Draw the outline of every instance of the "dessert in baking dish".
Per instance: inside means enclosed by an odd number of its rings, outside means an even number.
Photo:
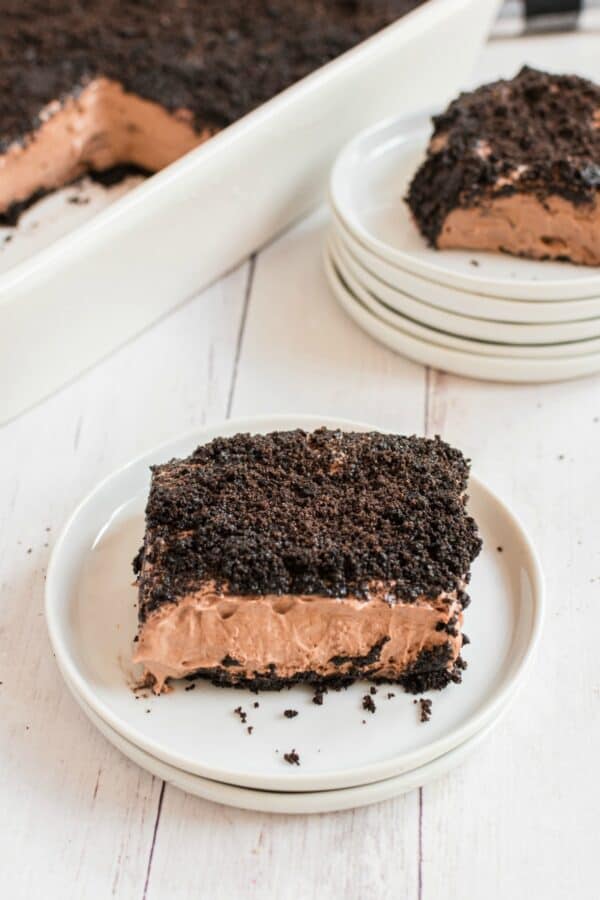
[[[460,452],[439,440],[372,433],[347,433],[322,429],[309,433],[299,430],[256,436],[241,434],[199,447],[190,457],[154,467],[147,509],[144,543],[134,564],[139,587],[139,629],[135,645],[135,661],[142,664],[157,693],[169,678],[204,677],[219,685],[275,690],[299,682],[341,687],[358,678],[395,681],[411,692],[440,688],[460,679],[463,611],[468,601],[465,591],[471,564],[481,547],[475,523],[465,510],[469,465]]]
[[[425,0],[163,0],[92,0],[83,4],[59,0],[0,0],[0,214],[5,222],[15,219],[23,204],[90,171],[102,171],[126,164],[153,173],[301,78],[420,4]]]
[[[434,120],[434,129],[425,160],[412,180],[407,199],[417,225],[428,242],[437,249],[452,248],[498,251],[540,259],[555,259],[596,266],[600,264],[600,86],[573,75],[552,75],[526,67],[511,81],[498,81],[461,96]]]

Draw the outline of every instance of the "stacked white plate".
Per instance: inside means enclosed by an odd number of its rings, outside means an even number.
[[[422,724],[413,698],[392,686],[380,686],[374,696],[376,713],[364,710],[362,702],[370,687],[363,682],[339,693],[327,693],[321,706],[312,703],[313,692],[302,686],[281,693],[237,691],[199,682],[189,691],[185,682],[159,697],[132,689],[140,674],[131,664],[132,638],[136,630],[136,592],[132,584],[131,562],[143,537],[144,509],[149,485],[149,466],[188,453],[218,435],[324,426],[365,431],[366,425],[320,418],[280,417],[271,419],[239,420],[189,434],[137,459],[102,482],[77,508],[57,542],[47,574],[46,615],[53,650],[67,685],[93,724],[124,754],[149,771],[188,792],[225,804],[270,812],[303,813],[337,810],[368,804],[411,790],[449,771],[474,750],[507,709],[515,695],[531,657],[542,623],[543,586],[539,563],[524,530],[504,504],[474,477],[469,485],[470,507],[479,524],[486,549],[475,563],[470,591],[474,601],[466,614],[466,630],[472,640],[464,654],[469,666],[462,683],[428,695],[434,701],[431,721]],[[283,756],[295,749],[301,765],[288,764]],[[285,709],[296,709],[298,716],[287,719]],[[247,716],[245,723],[235,711],[239,706]]]
[[[332,172],[329,196],[332,218],[325,254],[326,274],[338,302],[360,327],[387,346],[419,362],[462,375],[491,380],[542,382],[583,376],[600,370],[600,269],[559,262],[526,260],[502,254],[431,249],[423,240],[404,200],[411,178],[424,156],[430,133],[429,113],[386,122],[361,133],[342,150]]]

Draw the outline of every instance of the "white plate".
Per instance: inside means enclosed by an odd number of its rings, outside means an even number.
[[[518,345],[552,344],[600,337],[600,318],[581,321],[548,324],[512,323],[483,319],[452,313],[415,299],[380,280],[360,265],[333,230],[329,237],[330,252],[337,267],[346,280],[353,279],[377,301],[389,309],[427,326],[456,335],[495,343],[499,342]]]
[[[527,260],[502,254],[451,250],[437,251],[427,246],[414,223],[404,197],[411,179],[424,158],[430,133],[430,113],[385,121],[362,132],[343,149],[334,166],[330,182],[330,199],[337,213],[361,242],[392,263],[423,277],[458,288],[498,297],[544,301],[574,299],[600,295],[600,273],[598,269],[558,262]],[[472,258],[480,264],[476,269],[471,265]]]
[[[370,784],[344,789],[310,792],[288,792],[262,791],[245,788],[206,779],[168,765],[147,753],[128,741],[111,728],[87,706],[65,676],[67,684],[83,711],[107,740],[129,759],[158,778],[167,782],[185,792],[219,804],[261,812],[283,814],[306,814],[325,813],[346,810],[376,803],[401,795],[439,778],[458,766],[479,746],[504,715],[514,698],[510,697],[494,721],[462,744],[433,761],[404,774]]]
[[[198,683],[195,691],[185,692],[181,684],[170,694],[136,700],[128,685],[132,681],[131,640],[136,628],[135,590],[132,586],[131,560],[142,539],[144,509],[149,483],[149,464],[189,454],[197,445],[219,435],[324,426],[365,430],[368,426],[330,419],[298,417],[277,417],[235,421],[200,430],[142,456],[101,483],[77,508],[58,540],[48,569],[46,587],[46,619],[57,660],[80,695],[105,722],[131,742],[170,765],[215,780],[264,789],[302,791],[348,787],[380,780],[418,767],[461,744],[492,721],[521,678],[540,631],[543,586],[540,568],[527,536],[506,507],[474,478],[470,484],[471,508],[479,522],[487,549],[475,563],[471,591],[475,599],[466,616],[466,630],[472,640],[465,653],[470,665],[462,686],[452,685],[434,697],[435,715],[425,729],[419,720],[411,697],[392,687],[396,696],[388,701],[386,687],[379,688],[375,716],[361,709],[365,683],[326,696],[323,707],[313,705],[309,689],[298,687],[282,693],[262,692],[255,710],[255,694]],[[249,736],[233,709],[241,704],[255,732]],[[301,767],[287,765],[281,757],[293,748],[301,755]],[[283,709],[292,707],[300,712],[294,720],[283,717]]]
[[[339,278],[327,253],[324,253],[324,264],[326,275],[333,293],[340,305],[359,327],[376,340],[398,353],[424,365],[466,377],[485,380],[524,383],[543,383],[578,378],[600,371],[600,353],[569,358],[527,359],[480,355],[446,347],[441,344],[423,340],[392,326],[358,302]]]
[[[506,300],[451,287],[423,278],[390,263],[370,250],[357,240],[332,209],[332,230],[357,263],[376,277],[390,286],[420,301],[453,313],[471,316],[479,319],[517,323],[552,323],[578,321],[600,317],[600,296],[579,300],[550,301]]]
[[[431,327],[406,316],[374,297],[335,256],[335,251],[330,245],[330,258],[347,288],[355,300],[393,327],[427,342],[439,344],[445,347],[479,355],[505,358],[532,359],[572,358],[576,356],[600,352],[600,338],[550,344],[531,344],[525,345],[502,343],[458,336],[436,327]]]

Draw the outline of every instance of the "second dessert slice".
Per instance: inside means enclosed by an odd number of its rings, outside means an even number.
[[[526,67],[514,79],[485,85],[454,100],[444,113],[434,118],[434,129],[425,160],[413,178],[406,198],[420,231],[431,245],[439,249],[455,248],[500,251],[527,257],[564,260],[590,265],[600,265],[600,87],[574,75],[552,75]]]

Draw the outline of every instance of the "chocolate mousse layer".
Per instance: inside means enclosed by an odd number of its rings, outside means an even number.
[[[573,75],[553,75],[525,67],[510,81],[500,80],[458,97],[443,114],[433,118],[434,129],[425,160],[413,178],[406,198],[417,224],[427,241],[434,247],[500,251],[526,257],[563,260],[588,265],[600,265],[600,86]]]
[[[129,163],[145,171],[155,171],[325,63],[421,4],[425,0],[254,0],[90,0],[83,4],[54,0],[0,0],[0,213],[8,218],[28,199],[59,186],[85,171],[100,171]]]
[[[153,468],[144,543],[134,564],[139,584],[139,626],[134,660],[142,664],[159,692],[168,678],[207,677],[217,684],[272,689],[302,681],[343,686],[358,678],[395,681],[414,692],[460,680],[463,612],[470,566],[481,547],[475,524],[464,508],[469,465],[460,453],[438,439],[320,430],[309,434],[299,430],[261,436],[239,435],[201,446],[190,457]]]

